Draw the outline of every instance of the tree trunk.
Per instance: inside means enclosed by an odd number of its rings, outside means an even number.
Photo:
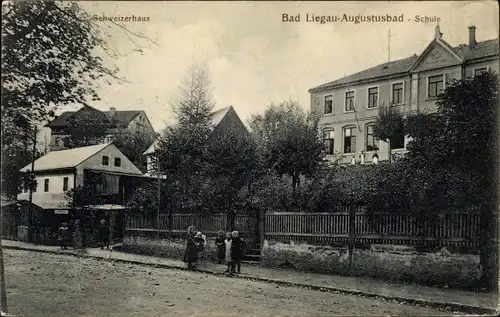
[[[492,203],[481,206],[480,215],[480,220],[481,226],[479,252],[480,258],[481,276],[479,285],[489,291],[492,292],[498,293],[499,289],[499,275],[498,268],[499,264],[498,233],[498,217],[497,210],[498,206],[493,203]]]
[[[7,303],[6,290],[5,280],[4,269],[4,261],[2,245],[1,240],[2,242],[3,236],[3,211],[4,210],[0,211],[0,307],[2,312],[7,313],[8,313]]]
[[[392,161],[392,154],[391,143],[391,139],[388,139],[388,148],[389,146],[388,153],[389,157],[388,158],[390,164]]]

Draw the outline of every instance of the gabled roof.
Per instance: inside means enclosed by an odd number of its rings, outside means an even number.
[[[212,127],[216,127],[222,120],[224,117],[232,107],[233,106],[228,106],[230,107],[226,107],[213,112],[212,115],[212,119],[211,117],[210,123]]]
[[[218,126],[222,120],[230,110],[234,107],[230,106],[212,112],[210,122],[212,129]],[[157,138],[151,145],[143,154],[144,155],[150,154],[155,152],[155,150],[159,142]]]
[[[35,161],[34,166],[34,171],[41,171],[76,167],[90,157],[99,152],[111,144],[112,143],[105,143],[107,144],[102,144],[77,148],[67,150],[55,151],[50,152]],[[24,167],[19,171],[23,172],[27,172],[31,170],[31,163]]]
[[[358,72],[343,78],[320,85],[309,90],[311,92],[320,91],[324,89],[331,88],[348,84],[354,84],[363,81],[378,78],[401,75],[408,73],[419,57],[416,54],[410,57],[380,64],[371,68]],[[440,43],[448,48],[465,62],[471,62],[477,59],[499,55],[499,43],[497,39],[478,42],[472,51],[467,45],[463,44],[453,47],[440,38]]]
[[[381,77],[393,75],[402,74],[408,72],[411,67],[417,59],[417,55],[413,55],[413,56],[403,59],[393,61],[377,65],[373,67],[333,81],[327,83],[316,87],[309,90],[311,92],[318,90],[324,89],[351,83],[355,83],[359,81]]]
[[[127,126],[135,117],[144,112],[143,110],[136,110],[120,111],[118,110],[114,111],[114,115],[111,116],[111,111],[101,111],[97,109],[93,108],[89,106],[85,106],[77,111],[71,111],[65,112],[58,116],[53,120],[46,125],[46,127],[64,127],[68,124],[70,119],[74,118],[77,113],[82,110],[86,108],[91,109],[97,111],[105,116],[110,119],[110,122],[121,126]]]
[[[464,62],[464,60],[462,56],[458,55],[454,49],[454,48],[441,38],[437,38],[432,41],[429,44],[425,49],[422,54],[419,55],[417,59],[412,66],[409,71],[413,72],[421,62],[421,61],[427,57],[432,47],[438,46],[442,47],[446,52],[447,50],[449,54],[455,58],[457,63],[460,64]]]

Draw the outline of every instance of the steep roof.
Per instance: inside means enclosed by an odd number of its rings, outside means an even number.
[[[48,153],[35,161],[34,166],[34,171],[40,171],[75,167],[90,157],[99,152],[111,144],[112,143],[105,143],[107,144],[102,144],[90,146],[58,151],[53,151]],[[19,171],[26,172],[31,170],[31,163],[24,167]]]
[[[219,125],[222,120],[226,115],[229,111],[229,110],[233,108],[232,106],[231,106],[220,109],[216,110],[217,111],[212,112],[210,122],[211,127],[214,128]],[[157,138],[151,145],[143,154],[144,155],[150,154],[155,152],[155,150],[159,142]]]
[[[357,82],[381,77],[401,75],[408,72],[419,57],[416,54],[410,57],[389,62],[377,65],[373,67],[327,83],[320,85],[309,90],[309,92],[319,91],[326,88],[331,88],[347,84],[353,84]],[[468,62],[485,57],[494,56],[499,54],[499,43],[496,39],[478,42],[472,51],[467,45],[463,44],[453,47],[443,40],[439,41],[449,48],[466,62]]]
[[[114,115],[111,117],[111,111],[101,111],[91,107],[87,107],[97,111],[98,111],[110,118],[111,122],[121,126],[125,126],[129,124],[134,118],[143,112],[142,110],[134,110],[122,111],[118,110],[114,111]],[[80,110],[76,111],[71,111],[65,112],[58,116],[53,120],[46,125],[46,127],[64,127],[68,124],[70,119],[74,117],[74,115],[80,111]]]

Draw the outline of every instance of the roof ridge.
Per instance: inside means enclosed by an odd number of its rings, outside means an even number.
[[[352,84],[356,82],[366,80],[387,76],[393,76],[398,74],[407,72],[411,68],[412,64],[406,65],[402,64],[406,61],[415,60],[421,57],[425,51],[420,54],[413,54],[412,56],[391,61],[380,63],[375,65],[347,75],[314,87],[308,90],[310,92],[323,89],[332,88],[338,85],[345,85]],[[468,47],[467,44],[462,43],[455,46],[450,45],[450,44],[441,38],[439,42],[449,49],[454,54],[460,57],[464,62],[473,59],[480,58],[481,56],[472,56],[469,51],[465,56],[463,52],[456,52]],[[498,42],[498,39],[489,39],[482,41],[477,41],[476,47],[480,46],[483,51],[488,47],[484,43]],[[381,71],[387,66],[398,65],[396,64],[401,63],[401,69],[397,69],[385,74]],[[377,74],[367,74],[365,78],[355,78],[358,76],[366,72],[374,72]],[[430,46],[435,40],[432,40],[426,48]],[[379,68],[383,68],[377,73],[375,72]],[[472,54],[474,54],[475,50],[471,50]],[[480,54],[484,54],[479,50]],[[494,53],[498,55],[498,52]]]

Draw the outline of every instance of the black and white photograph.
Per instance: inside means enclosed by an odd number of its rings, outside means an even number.
[[[1,125],[0,316],[23,317],[233,317],[426,316],[497,316],[500,312],[500,240],[499,3],[495,1],[99,1],[10,0],[2,2]]]

